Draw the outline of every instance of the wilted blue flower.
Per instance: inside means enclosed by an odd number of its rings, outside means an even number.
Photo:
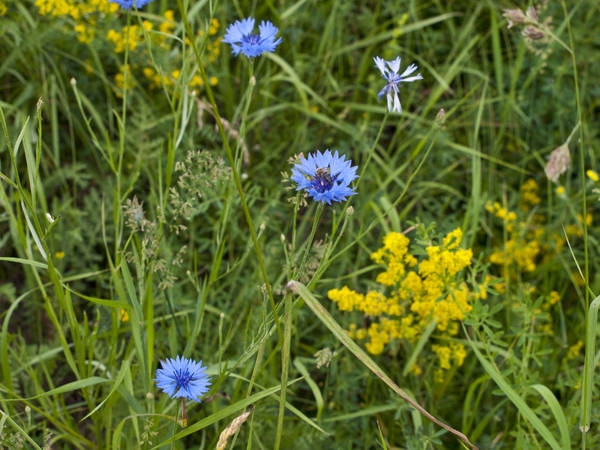
[[[190,359],[178,356],[174,359],[169,358],[165,361],[161,361],[162,367],[157,370],[155,381],[158,387],[173,398],[184,398],[191,400],[200,401],[200,397],[209,390],[210,380],[205,371],[206,367],[202,366],[202,361],[196,362]]]
[[[127,9],[131,9],[135,6],[139,9],[154,0],[109,0],[110,2],[119,4],[122,8]]]
[[[388,111],[401,113],[402,109],[399,97],[399,84],[402,82],[410,82],[423,79],[420,73],[413,76],[408,77],[419,68],[414,64],[409,65],[407,69],[402,74],[398,74],[402,58],[398,57],[392,61],[386,61],[382,58],[377,56],[374,60],[376,66],[380,71],[383,78],[388,82],[378,94],[378,98],[380,99],[387,94],[387,105]]]
[[[259,56],[264,52],[274,52],[275,48],[281,43],[282,38],[275,39],[278,29],[269,21],[262,21],[259,26],[259,34],[252,34],[254,29],[255,19],[250,17],[233,23],[227,28],[226,33],[222,41],[231,45],[233,53],[237,56],[240,52],[249,57],[255,57]]]
[[[336,151],[333,155],[329,149],[322,153],[317,150],[318,152],[310,154],[306,157],[302,156],[300,160],[292,169],[292,174],[291,179],[298,184],[296,190],[304,190],[316,201],[329,204],[332,202],[339,202],[344,201],[348,197],[356,193],[349,185],[357,176],[356,174],[357,166],[351,167],[351,160],[346,161],[344,156],[340,157]]]

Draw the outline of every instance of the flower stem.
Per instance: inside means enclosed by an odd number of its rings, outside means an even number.
[[[184,398],[182,398],[182,418],[181,422],[183,427],[187,427],[188,420],[187,416],[186,403],[186,399]]]

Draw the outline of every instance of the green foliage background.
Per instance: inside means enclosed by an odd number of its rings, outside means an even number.
[[[383,381],[373,362],[424,409],[462,433],[481,449],[597,447],[598,392],[594,375],[598,275],[598,185],[585,172],[598,169],[598,42],[600,8],[594,0],[536,4],[547,33],[542,42],[526,41],[518,25],[508,29],[502,10],[529,6],[490,1],[234,1],[169,2],[157,0],[139,11],[90,14],[76,20],[66,14],[41,14],[40,2],[4,0],[0,24],[0,368],[0,446],[11,448],[215,448],[221,432],[243,411],[253,411],[226,448],[462,448],[460,439],[420,415]],[[457,226],[464,230],[463,246],[474,249],[473,265],[464,276],[474,287],[495,276],[486,300],[476,302],[456,339],[467,346],[466,363],[449,371],[443,383],[435,379],[436,355],[393,343],[385,354],[363,358],[359,346],[337,336],[333,331],[372,320],[357,313],[341,314],[327,298],[327,290],[345,285],[363,292],[372,287],[378,269],[369,258],[387,232],[412,228],[415,255]],[[355,196],[347,204],[322,207],[302,201],[287,178],[293,156],[327,148],[338,150],[360,167]],[[537,257],[533,273],[490,264],[490,255],[509,241],[508,231],[485,207],[494,200],[510,210],[519,210],[520,187],[530,178],[537,182],[541,203],[518,217],[521,224],[537,223],[544,239],[559,235],[562,245]],[[188,427],[180,426],[180,405],[155,389],[153,379],[160,360],[180,354],[205,362],[212,378],[212,389],[202,404],[188,404]],[[234,20],[249,16],[274,22],[284,40],[275,52],[252,60],[234,56],[224,43],[213,59],[208,49]],[[405,66],[416,62],[425,80],[401,86],[402,115],[388,114],[377,96],[384,83],[373,63],[375,55],[390,60],[400,55]],[[573,133],[570,167],[554,184],[543,173],[550,153]],[[109,30],[142,25],[145,19],[155,27],[139,35],[139,47],[120,54],[106,37]],[[179,70],[180,78],[152,90],[142,71],[148,67],[161,74]],[[157,31],[167,9],[173,9],[176,23],[170,34]],[[76,41],[74,27],[81,23],[95,32],[92,42]],[[404,374],[409,353],[419,358],[422,374]],[[335,353],[328,365],[317,367],[315,353],[326,348]],[[132,65],[130,88],[117,82],[126,61]],[[192,92],[187,81],[203,75],[204,86]],[[549,307],[546,300],[551,291],[559,292],[561,302]],[[301,291],[285,289],[292,278],[308,287]],[[221,23],[217,34],[210,34],[211,19]],[[591,416],[591,433],[579,431]],[[312,308],[319,302],[333,317]]]

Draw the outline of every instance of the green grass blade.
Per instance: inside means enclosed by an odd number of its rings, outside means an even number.
[[[488,361],[484,357],[474,344],[469,340],[471,348],[486,372],[516,407],[526,420],[528,420],[534,428],[548,444],[553,450],[561,450],[561,446],[546,426],[542,422],[531,408],[527,404],[523,398],[511,387],[509,383],[495,367]]]
[[[428,412],[402,389],[387,375],[383,369],[379,367],[371,357],[348,336],[346,332],[303,284],[296,281],[289,281],[286,287],[300,296],[306,303],[316,316],[350,352],[376,376],[390,388],[400,397],[421,413],[425,417],[456,436],[460,440],[472,448],[478,448],[462,433],[449,426]]]

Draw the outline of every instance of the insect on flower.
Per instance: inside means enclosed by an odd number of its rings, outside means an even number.
[[[315,180],[319,180],[317,181],[323,186],[331,185],[333,182],[333,180],[331,176],[331,170],[329,167],[323,168],[320,167],[315,170]]]
[[[329,204],[332,202],[340,202],[345,200],[356,192],[349,185],[356,177],[357,166],[351,166],[351,161],[347,161],[344,156],[339,156],[337,150],[333,155],[329,149],[324,152],[319,151],[310,154],[306,157],[302,156],[300,160],[292,169],[292,174],[291,179],[298,184],[296,190],[303,190],[316,201]]]

